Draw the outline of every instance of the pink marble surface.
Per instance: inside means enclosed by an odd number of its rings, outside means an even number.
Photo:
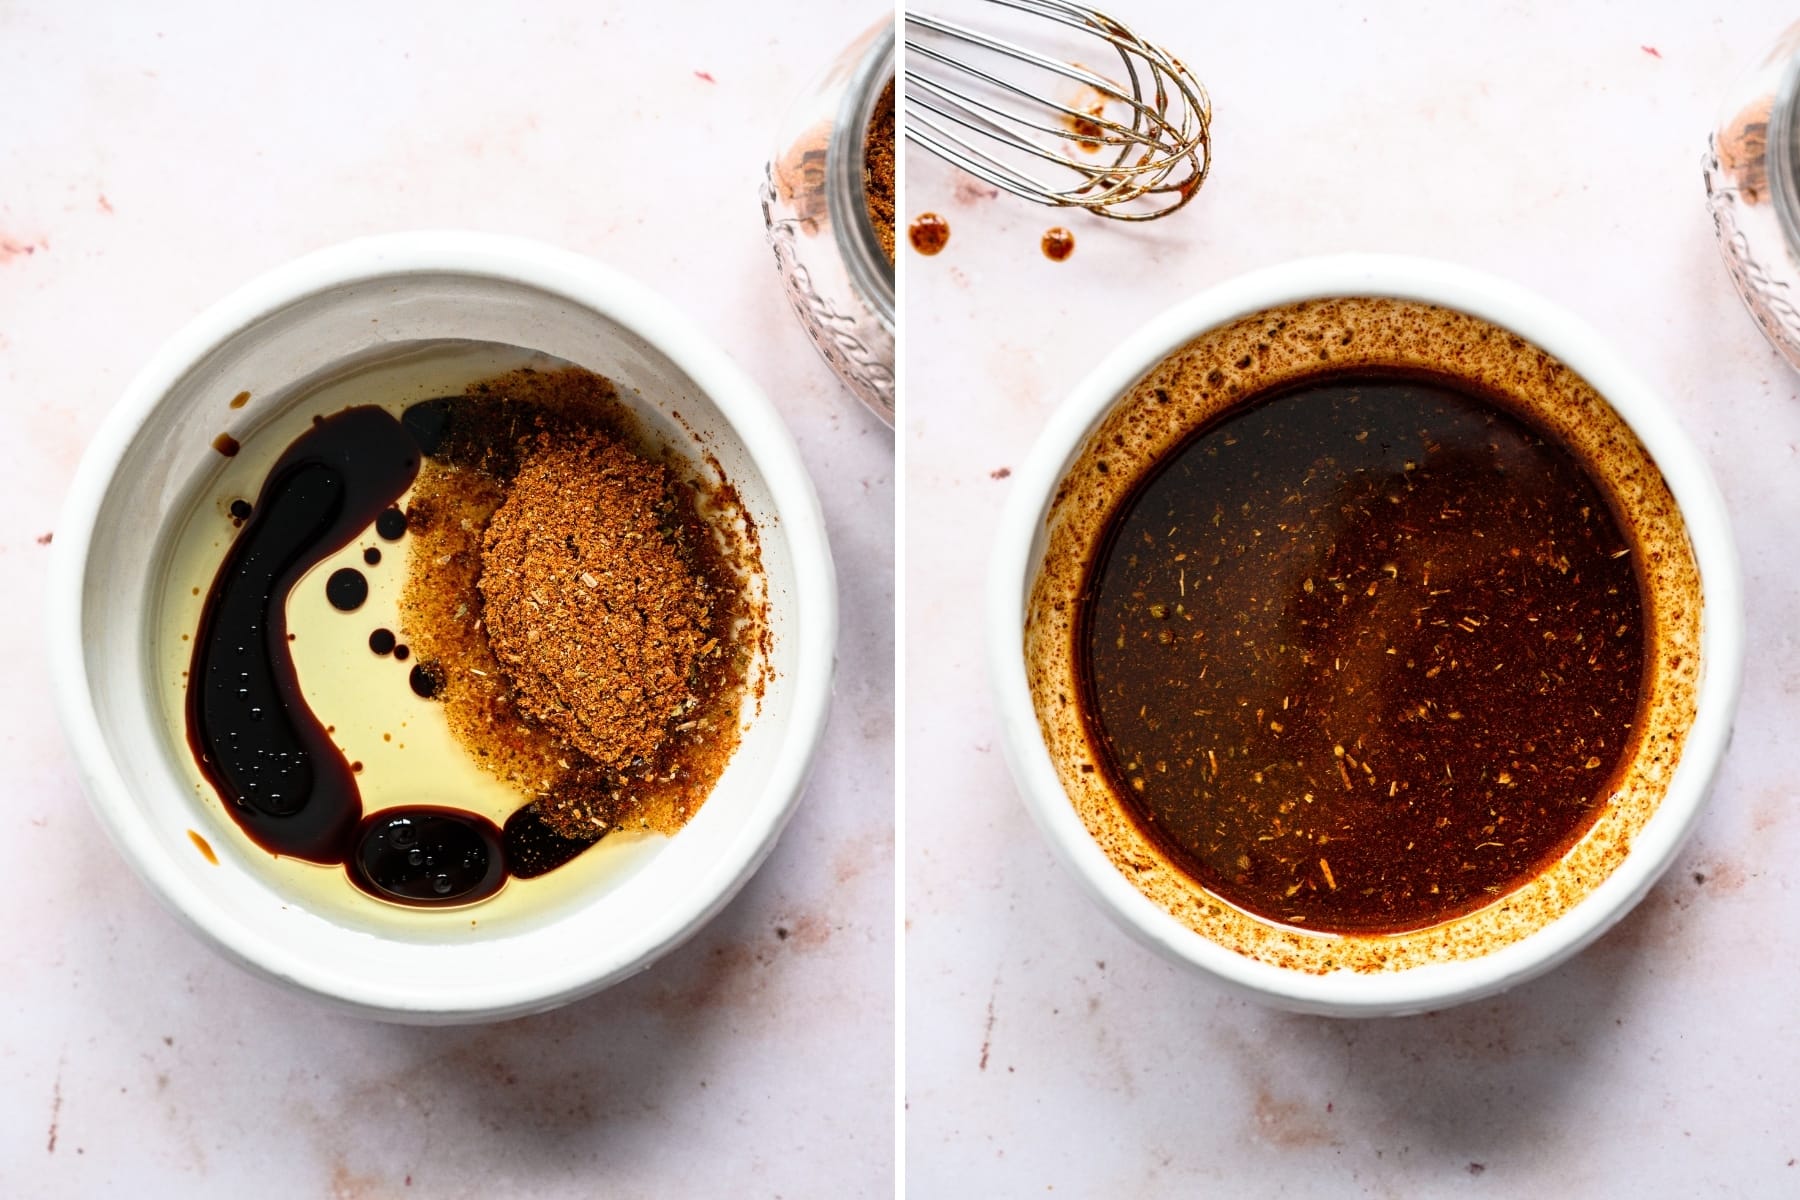
[[[880,1196],[890,1193],[893,1164],[892,437],[845,396],[785,310],[754,192],[785,103],[883,8],[860,0],[813,0],[802,17],[648,4],[443,5],[161,6],[0,4],[0,596],[0,659],[12,684],[0,692],[0,902],[6,910],[0,1033],[0,1195],[539,1196]],[[336,1017],[238,972],[181,930],[129,873],[86,809],[46,701],[40,611],[49,536],[66,483],[93,427],[152,349],[197,310],[264,268],[353,235],[418,227],[461,227],[528,235],[589,253],[653,285],[685,310],[765,387],[794,430],[824,500],[840,577],[843,619],[836,712],[806,800],[774,856],[719,920],[644,976],[555,1014],[503,1025],[433,1032]]]
[[[1210,86],[1216,109],[1216,172],[1189,210],[1142,230],[1069,220],[973,189],[915,150],[909,157],[907,214],[936,209],[953,227],[940,257],[907,256],[907,850],[908,1180],[913,1195],[1291,1196],[1800,1195],[1800,893],[1795,729],[1800,729],[1800,573],[1791,539],[1800,522],[1800,381],[1763,342],[1731,290],[1714,246],[1698,169],[1707,131],[1731,79],[1764,53],[1791,16],[1780,3],[1568,5],[1535,2],[1424,12],[1404,4],[1212,5],[1116,0],[1116,15],[1174,49]],[[1148,315],[1235,272],[1304,255],[1348,249],[1434,255],[1506,275],[1576,310],[1633,357],[1673,405],[1718,475],[1733,515],[1747,579],[1750,652],[1743,713],[1709,811],[1679,863],[1619,929],[1555,974],[1494,1000],[1417,1019],[1345,1022],[1282,1015],[1236,999],[1140,949],[1080,894],[1035,833],[1002,765],[982,667],[978,598],[1007,468],[1017,465],[1067,385]],[[1076,253],[1060,266],[1039,254],[1038,237],[1057,222],[1075,230]]]

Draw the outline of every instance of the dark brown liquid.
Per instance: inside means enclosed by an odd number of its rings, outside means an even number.
[[[305,573],[374,524],[391,541],[406,534],[406,518],[393,506],[417,475],[422,446],[436,449],[432,411],[423,406],[399,420],[377,407],[354,407],[315,422],[277,460],[206,596],[189,674],[186,732],[197,763],[245,834],[271,853],[323,864],[343,864],[356,885],[385,900],[419,907],[469,903],[498,892],[508,875],[535,876],[572,859],[595,842],[562,843],[528,807],[512,815],[503,832],[476,814],[431,806],[386,809],[364,819],[356,773],[303,697],[286,627],[286,598]],[[353,611],[366,599],[367,581],[355,568],[343,568],[326,581],[330,600],[340,610]],[[369,642],[375,653],[407,658],[389,631],[377,630]],[[421,668],[414,667],[410,686],[421,695]]]
[[[329,603],[339,611],[350,612],[359,609],[368,597],[368,582],[362,572],[354,568],[345,567],[333,572],[326,582],[326,592]]]
[[[377,408],[352,408],[316,424],[292,444],[272,469],[247,522],[234,541],[207,596],[195,643],[188,693],[188,735],[198,763],[246,834],[273,853],[324,863],[341,863],[362,813],[359,792],[345,759],[303,698],[287,636],[285,602],[290,590],[312,566],[350,541],[411,484],[418,467],[418,450],[391,416]]]
[[[1055,227],[1045,232],[1041,240],[1041,248],[1046,257],[1057,262],[1066,261],[1072,254],[1075,247],[1075,239],[1070,231],[1061,227]]]
[[[417,807],[403,810],[385,810],[365,820],[348,866],[352,879],[367,892],[398,903],[427,907],[469,903],[494,895],[503,886],[508,872],[499,829],[481,816],[448,809]]]
[[[504,852],[510,871],[521,878],[531,878],[543,875],[573,860],[594,844],[594,840],[574,839],[561,836],[544,821],[532,807],[526,807],[515,812],[506,822],[503,833]]]
[[[434,698],[442,688],[443,680],[440,673],[422,662],[412,668],[409,677],[409,685],[416,694],[423,698]]]
[[[1592,825],[1632,744],[1646,659],[1643,601],[1625,537],[1602,493],[1572,455],[1453,380],[1385,375],[1315,379],[1235,408],[1166,457],[1116,514],[1088,575],[1079,638],[1087,728],[1113,788],[1137,826],[1192,878],[1230,903],[1270,919],[1333,932],[1396,932],[1425,926],[1479,908],[1545,869]]]

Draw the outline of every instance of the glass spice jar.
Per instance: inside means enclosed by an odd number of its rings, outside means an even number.
[[[1742,78],[1726,97],[1703,164],[1708,204],[1726,266],[1741,297],[1769,341],[1795,369],[1800,369],[1800,23],[1789,28],[1761,64]]]
[[[865,188],[865,140],[878,103],[894,78],[895,33],[892,19],[885,17],[848,46],[787,113],[760,191],[769,241],[792,309],[816,347],[847,388],[891,426],[895,409],[894,270],[869,214]]]

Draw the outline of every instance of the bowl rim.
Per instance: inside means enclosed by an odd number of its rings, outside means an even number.
[[[996,533],[985,603],[987,665],[1006,757],[1025,805],[1056,855],[1091,898],[1134,936],[1165,956],[1276,1006],[1329,1015],[1396,1015],[1429,1010],[1494,994],[1552,968],[1595,939],[1635,905],[1669,866],[1696,822],[1729,739],[1741,684],[1745,626],[1738,559],[1726,505],[1708,466],[1655,388],[1591,326],[1564,308],[1508,280],[1452,263],[1401,255],[1345,254],[1295,260],[1240,275],[1173,305],[1107,354],[1055,409],[1015,478]],[[1344,970],[1316,976],[1253,960],[1203,938],[1139,891],[1095,843],[1068,801],[1041,735],[1028,685],[1023,648],[1023,617],[1036,567],[1034,544],[1057,486],[1087,436],[1146,372],[1192,338],[1244,316],[1300,301],[1343,297],[1410,299],[1461,311],[1518,334],[1583,376],[1637,435],[1665,478],[1687,525],[1702,583],[1701,675],[1695,710],[1679,763],[1660,804],[1620,866],[1568,912],[1530,935],[1476,958],[1375,975]]]
[[[155,352],[107,413],[85,451],[63,504],[49,570],[47,632],[53,691],[60,722],[92,809],[123,856],[164,906],[214,947],[252,972],[361,1015],[428,1022],[486,1020],[541,1011],[595,992],[640,970],[687,939],[724,907],[767,857],[798,803],[828,720],[837,634],[836,582],[821,504],[790,430],[760,387],[678,309],[638,281],[581,254],[524,238],[453,230],[431,230],[358,238],[305,255],[252,279],[190,320]],[[769,777],[742,827],[680,901],[647,916],[633,937],[603,952],[549,956],[529,975],[426,988],[373,982],[269,938],[220,904],[161,849],[100,728],[81,634],[89,554],[101,505],[114,485],[126,449],[171,389],[207,355],[272,315],[346,285],[418,275],[455,275],[529,287],[623,328],[661,353],[715,405],[761,476],[790,549],[794,581],[792,708]],[[509,937],[529,939],[558,928],[554,922]]]

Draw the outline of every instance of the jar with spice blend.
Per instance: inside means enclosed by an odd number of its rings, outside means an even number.
[[[767,233],[790,304],[808,336],[848,389],[891,426],[894,420],[895,378],[893,231],[895,170],[894,103],[895,34],[892,19],[886,16],[852,43],[787,113],[760,191]]]
[[[1786,30],[1769,55],[1734,87],[1725,102],[1704,163],[1708,205],[1727,269],[1741,297],[1769,341],[1795,369],[1800,369],[1800,23]]]

